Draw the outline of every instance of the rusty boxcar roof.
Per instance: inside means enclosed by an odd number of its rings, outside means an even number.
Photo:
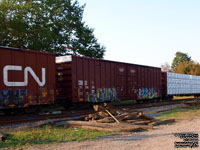
[[[30,52],[43,54],[47,54],[50,55],[48,54],[53,55],[57,55],[55,53],[47,52],[42,52],[40,51],[27,49],[17,48],[4,46],[0,46],[0,49],[7,49],[11,50],[15,51],[13,50],[20,51],[24,51],[28,52],[26,51]]]
[[[122,64],[135,65],[143,67],[151,67],[161,69],[160,67],[151,66],[138,64],[130,63],[129,63],[118,61],[107,60],[98,58],[94,58],[82,56],[70,55],[66,55],[64,56],[60,56],[56,57],[56,63],[62,63],[72,61],[73,58],[71,57],[78,57],[88,59],[99,60],[107,62],[120,63]]]

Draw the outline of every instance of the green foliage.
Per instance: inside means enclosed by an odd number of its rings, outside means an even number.
[[[28,1],[24,0],[2,0],[0,3],[0,45],[35,50],[53,52],[59,55],[71,54],[80,55],[91,57],[103,58],[105,47],[100,45],[95,37],[93,33],[93,29],[89,28],[82,20],[84,6],[80,6],[77,0],[32,0]]]
[[[22,131],[12,132],[8,133],[5,141],[0,143],[0,148],[9,147],[13,147],[25,145],[41,144],[45,144],[58,143],[69,141],[80,141],[90,139],[95,139],[101,136],[109,135],[114,133],[107,131],[90,130],[88,129],[74,128],[54,127],[49,126],[45,126],[45,127],[37,129],[33,129],[26,131]]]
[[[186,61],[190,61],[191,59],[192,58],[187,55],[189,54],[183,53],[178,51],[177,53],[176,51],[176,55],[174,59],[173,60],[171,67],[174,72],[176,70],[178,65],[183,62]]]

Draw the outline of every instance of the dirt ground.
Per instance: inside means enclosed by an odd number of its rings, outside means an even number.
[[[196,117],[189,120],[186,120],[169,125],[166,125],[158,126],[152,130],[136,133],[124,133],[120,135],[114,135],[100,138],[100,139],[95,140],[91,141],[75,142],[69,142],[60,144],[48,145],[38,145],[27,147],[20,148],[20,149],[33,150],[41,150],[39,149],[46,150],[166,150],[177,149],[175,148],[174,147],[174,142],[179,142],[184,141],[179,138],[174,136],[174,133],[180,133],[191,132],[196,133],[200,135],[200,117]],[[182,149],[186,150],[191,149],[191,148],[178,148],[178,150]],[[193,150],[200,149],[200,147],[196,148],[192,148],[193,149]],[[200,146],[200,141],[199,144]]]

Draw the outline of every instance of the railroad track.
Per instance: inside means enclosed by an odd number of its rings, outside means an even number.
[[[65,111],[60,114],[41,115],[36,115],[32,114],[32,115],[14,116],[1,116],[0,119],[0,128],[1,126],[14,125],[26,123],[41,121],[54,119],[67,118],[75,118],[80,116],[89,114],[90,113],[94,113],[94,110],[90,109],[92,110],[86,110],[88,111],[82,110],[70,112]]]
[[[142,108],[155,107],[169,105],[177,104],[193,102],[199,101],[200,103],[200,99],[192,98],[190,99],[181,99],[177,100],[163,101],[156,102],[146,103],[140,103],[142,104],[134,103],[118,104],[113,104],[114,106],[119,107],[131,107],[133,109]]]
[[[68,111],[64,111],[60,114],[52,115],[54,114],[46,115],[39,115],[33,114],[29,115],[17,116],[0,116],[0,126],[14,125],[26,123],[41,121],[54,119],[69,118],[74,118],[79,117],[83,115],[88,115],[86,114],[94,113],[94,111],[92,108],[88,107],[87,108],[83,108],[80,110],[77,109]],[[133,109],[144,108],[156,107],[170,105],[185,103],[190,103],[198,101],[196,100],[200,101],[199,99],[194,99],[184,99],[168,101],[163,101],[151,103],[135,104],[137,103],[119,104],[114,104],[112,105],[119,108],[122,107],[129,108]]]

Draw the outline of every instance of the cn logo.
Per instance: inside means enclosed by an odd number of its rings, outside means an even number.
[[[4,83],[5,85],[10,87],[15,86],[27,86],[28,84],[28,72],[29,72],[38,84],[40,86],[44,86],[46,82],[46,77],[45,79],[46,73],[45,68],[42,68],[42,81],[40,81],[39,77],[37,77],[35,73],[32,69],[31,67],[26,67],[24,70],[24,82],[9,82],[8,79],[8,75],[9,71],[22,71],[22,66],[18,66],[8,65],[3,68],[3,73]]]

